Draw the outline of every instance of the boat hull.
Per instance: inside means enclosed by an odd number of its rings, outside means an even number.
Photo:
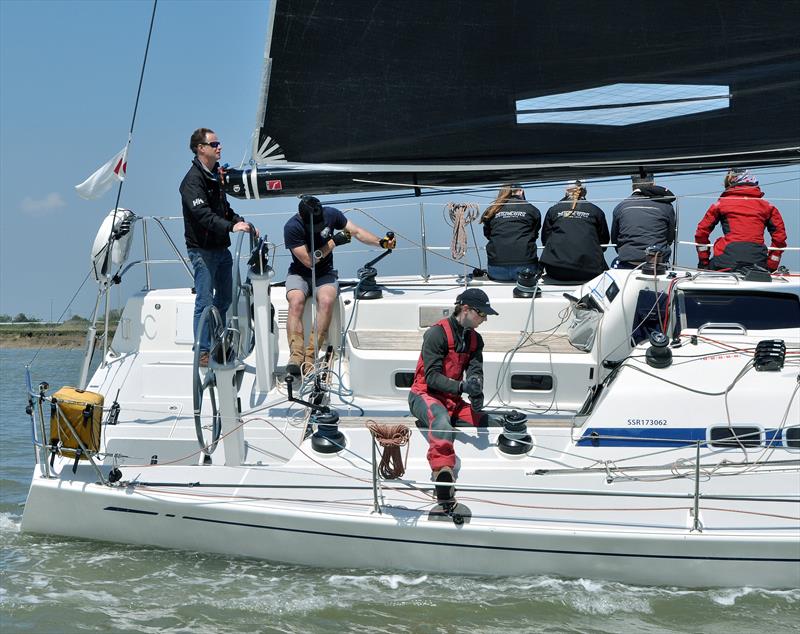
[[[431,518],[429,510],[382,506],[380,514],[372,510],[334,510],[313,504],[268,505],[262,501],[226,500],[194,495],[191,490],[141,490],[131,486],[112,487],[85,482],[43,478],[35,474],[23,517],[23,531],[264,559],[277,562],[321,567],[407,570],[474,575],[554,575],[572,578],[604,579],[633,584],[690,587],[751,586],[765,588],[800,588],[800,536],[795,530],[748,536],[674,530],[584,530],[517,526],[468,522],[458,527],[450,518]]]

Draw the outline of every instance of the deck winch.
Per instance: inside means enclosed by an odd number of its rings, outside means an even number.
[[[645,354],[647,364],[652,367],[660,369],[668,367],[672,364],[672,353],[669,347],[669,338],[664,334],[660,332],[652,332],[649,337],[650,345]]]
[[[541,291],[538,287],[538,283],[541,276],[542,271],[541,267],[533,267],[535,268],[524,267],[518,274],[515,287],[513,290],[513,296],[516,298],[532,298],[541,296]]]
[[[498,438],[497,445],[499,450],[506,454],[515,455],[519,455],[527,453],[532,448],[532,438],[527,431],[527,416],[522,412],[513,410],[503,416],[503,431]]]
[[[312,413],[310,422],[316,425],[316,431],[311,437],[312,448],[317,452],[326,454],[335,453],[343,449],[346,445],[346,439],[343,433],[338,428],[339,417],[338,412],[332,411]]]
[[[319,376],[315,377],[315,386],[309,401],[294,396],[293,391],[294,378],[289,374],[285,379],[287,390],[287,400],[303,405],[311,409],[309,420],[309,429],[316,425],[316,431],[311,436],[312,448],[317,452],[327,454],[335,453],[345,448],[346,444],[346,439],[343,433],[338,430],[339,417],[338,413],[327,405],[321,404],[321,398],[324,394],[321,388]],[[308,429],[305,437],[308,438]]]
[[[374,265],[388,255],[392,253],[392,248],[387,250],[358,269],[357,274],[359,278],[359,282],[357,286],[356,297],[359,300],[365,300],[380,299],[382,295],[381,287],[376,283],[377,270]],[[390,240],[394,238],[394,232],[388,231],[385,237]]]

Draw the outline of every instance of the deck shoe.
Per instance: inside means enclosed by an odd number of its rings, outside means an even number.
[[[209,363],[209,353],[207,352],[201,352],[199,358],[199,366],[204,368],[208,367]]]
[[[300,377],[301,372],[301,366],[304,360],[304,355],[303,351],[304,339],[303,335],[299,334],[291,334],[289,337],[289,344],[290,354],[286,369],[287,373]]]
[[[453,503],[455,496],[455,487],[451,485],[456,481],[451,467],[444,467],[433,472],[433,479],[437,484],[435,488],[437,503],[442,504]],[[450,483],[450,486],[439,485],[438,483]]]

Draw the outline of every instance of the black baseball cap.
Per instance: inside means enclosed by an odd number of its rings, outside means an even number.
[[[475,288],[470,288],[458,295],[456,299],[456,305],[465,305],[471,307],[488,315],[498,315],[499,313],[491,307],[487,294],[482,290]]]

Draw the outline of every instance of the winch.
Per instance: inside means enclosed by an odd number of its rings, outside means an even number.
[[[527,431],[527,418],[524,413],[513,410],[503,416],[503,431],[498,438],[497,445],[499,450],[506,454],[515,455],[519,455],[527,453],[532,448],[532,438]]]

